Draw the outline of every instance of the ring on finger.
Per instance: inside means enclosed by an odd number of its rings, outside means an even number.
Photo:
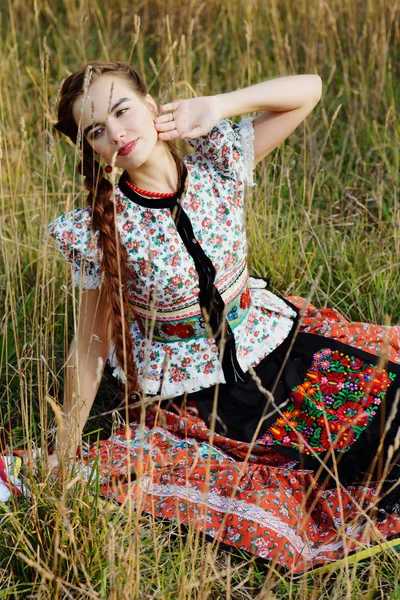
[[[172,114],[171,120],[174,121],[175,121],[175,112],[171,111],[171,116]]]

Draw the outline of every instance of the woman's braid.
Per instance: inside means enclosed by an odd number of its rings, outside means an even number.
[[[85,186],[89,193],[87,200],[88,206],[92,207],[92,221],[93,229],[99,232],[98,244],[102,255],[100,272],[105,274],[104,281],[106,294],[111,308],[112,328],[112,337],[118,362],[126,374],[128,397],[139,390],[133,350],[133,342],[130,331],[129,315],[130,311],[127,282],[134,277],[128,266],[128,255],[115,225],[115,205],[112,198],[113,194],[113,188],[111,183],[103,177],[100,165],[93,157],[93,151],[85,140],[83,146],[83,158],[78,167],[79,172],[85,176]]]
[[[133,283],[134,275],[129,268],[128,255],[116,228],[115,207],[113,200],[113,185],[103,176],[101,166],[94,158],[94,152],[87,140],[78,136],[78,127],[74,119],[72,110],[74,102],[86,92],[89,84],[97,80],[102,74],[111,73],[123,78],[130,84],[135,92],[144,98],[147,92],[145,84],[137,72],[125,63],[112,63],[95,61],[69,76],[62,85],[58,110],[58,121],[55,125],[55,129],[67,136],[76,144],[82,144],[82,159],[78,167],[79,172],[85,176],[85,186],[89,192],[87,202],[92,211],[92,229],[99,232],[98,246],[101,253],[100,272],[104,274],[103,282],[111,309],[112,329],[112,337],[118,362],[126,375],[128,396],[139,390],[134,355],[133,341],[129,327],[130,306],[127,287],[129,282]],[[179,183],[184,169],[183,161],[172,141],[164,142],[176,162]]]

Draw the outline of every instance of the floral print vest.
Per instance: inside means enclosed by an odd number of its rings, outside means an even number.
[[[117,214],[117,227],[129,257],[132,279],[128,285],[133,317],[130,325],[140,386],[147,393],[170,397],[227,382],[219,355],[219,349],[199,300],[200,288],[199,274],[194,257],[188,250],[174,220],[170,207],[156,201],[150,206],[140,204],[129,192],[122,176],[113,193]],[[296,313],[286,302],[266,289],[264,281],[249,277],[247,266],[247,244],[244,226],[244,203],[246,186],[253,186],[254,136],[252,117],[237,124],[226,119],[221,120],[207,135],[188,141],[195,151],[184,158],[187,174],[186,193],[181,197],[180,206],[190,222],[194,240],[215,269],[215,287],[225,306],[224,315],[232,333],[238,369],[246,372],[250,366],[255,366],[286,339],[293,326]],[[77,209],[60,216],[48,225],[49,232],[63,256],[72,266],[74,285],[93,290],[100,286],[98,235],[91,229],[91,207]],[[117,378],[124,382],[126,376],[116,360],[114,347],[111,343],[109,361]]]

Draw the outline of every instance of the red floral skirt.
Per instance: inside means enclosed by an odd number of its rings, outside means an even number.
[[[299,450],[312,458],[332,447],[339,452],[356,447],[376,415],[379,406],[393,382],[400,360],[400,326],[387,327],[347,321],[333,309],[318,310],[311,305],[302,320],[300,331],[321,338],[320,350],[311,351],[312,359],[301,383],[294,387],[283,411],[267,419],[255,443],[229,437],[208,426],[193,404],[168,407],[154,406],[147,412],[145,425],[140,426],[133,416],[129,427],[116,432],[112,437],[95,445],[84,457],[99,461],[102,480],[101,492],[104,496],[120,503],[133,502],[138,510],[200,530],[215,541],[242,549],[298,573],[317,565],[336,560],[362,547],[400,535],[400,505],[396,503],[393,513],[376,522],[364,510],[379,497],[374,483],[343,482],[326,484],[314,465],[311,469],[305,460],[299,468]],[[352,348],[361,350],[376,358],[384,348],[390,362],[385,369],[376,369],[372,363],[353,355]],[[334,340],[346,345],[346,353],[323,344],[324,338]],[[300,307],[302,298],[290,297],[290,301]]]

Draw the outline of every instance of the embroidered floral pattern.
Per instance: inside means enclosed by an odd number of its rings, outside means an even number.
[[[142,313],[138,307],[134,307],[135,320],[137,323],[143,336],[151,340],[159,342],[172,342],[197,338],[203,338],[207,335],[211,335],[211,331],[207,331],[207,323],[201,312],[200,306],[197,302],[195,306],[189,306],[187,310],[171,310],[152,314]],[[250,304],[250,291],[247,285],[248,279],[246,269],[244,281],[241,281],[241,275],[226,292],[225,303],[225,310],[227,314],[227,318],[232,329],[236,328],[246,318]],[[247,286],[246,292],[242,294],[240,290]],[[233,300],[228,303],[228,298],[232,295],[234,296]],[[181,318],[189,311],[190,316],[186,318]],[[241,302],[244,295],[247,299],[246,303]],[[162,322],[166,320],[167,318],[169,322]]]
[[[345,452],[360,436],[376,413],[381,402],[389,386],[395,378],[395,374],[384,370],[380,372],[372,365],[365,363],[359,359],[328,348],[325,348],[314,354],[313,361],[304,382],[291,391],[291,401],[282,414],[260,439],[259,442],[268,445],[275,444],[297,448],[300,444],[304,445],[304,452],[308,454],[312,452],[321,453],[333,446],[338,451]]]
[[[170,324],[166,324],[162,325],[162,329],[167,335],[172,337],[176,336],[182,339],[189,338],[194,336],[195,330],[191,323],[184,324],[180,323],[181,324],[174,325]]]
[[[250,289],[248,287],[243,293],[240,298],[240,308],[243,310],[249,307],[251,303]]]

